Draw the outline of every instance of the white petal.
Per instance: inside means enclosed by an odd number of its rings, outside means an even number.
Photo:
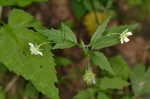
[[[43,53],[39,51],[38,54],[41,56],[43,56]]]
[[[31,43],[29,43],[27,44],[31,47],[33,47],[35,46]]]
[[[43,53],[38,50],[40,49],[34,48],[36,49],[32,49],[32,53],[35,55],[38,55],[43,56]]]
[[[122,39],[120,39],[122,45],[124,42],[124,40]]]
[[[129,42],[131,40],[129,39],[127,37],[125,38],[124,39],[125,42]]]
[[[127,32],[128,37],[129,36],[133,35],[132,32]]]

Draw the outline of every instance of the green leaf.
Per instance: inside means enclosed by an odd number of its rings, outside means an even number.
[[[22,26],[18,28],[10,27],[14,24],[11,23],[12,25],[9,24],[4,26],[0,29],[0,62],[2,62],[10,71],[14,72],[19,75],[23,77],[27,80],[31,81],[32,83],[37,89],[39,91],[46,95],[52,99],[59,99],[58,90],[55,85],[56,81],[57,83],[56,71],[54,65],[55,65],[54,62],[53,55],[50,51],[50,46],[42,46],[41,48],[44,55],[43,56],[39,56],[31,55],[31,52],[30,52],[28,43],[30,42],[34,44],[40,44],[44,42],[47,42],[47,39],[42,35],[38,32],[35,32],[29,29],[25,28],[25,26],[28,26],[28,20],[27,18],[27,22],[24,20],[20,20],[18,26]],[[17,13],[15,12],[19,10],[16,10],[12,11],[11,15],[15,15],[12,13]],[[22,25],[22,23],[26,23],[26,25]],[[22,13],[26,13],[23,11],[21,12],[21,9],[20,12]]]
[[[0,5],[5,6],[15,5],[17,0],[0,0]]]
[[[108,0],[106,6],[107,9],[111,9],[113,5],[114,0],[113,2],[113,0]]]
[[[98,99],[110,99],[105,93],[101,92],[99,92],[97,98]]]
[[[73,47],[75,44],[71,42],[67,41],[64,41],[56,43],[54,47],[52,48],[55,49],[61,49]]]
[[[2,72],[2,74],[8,71],[7,70],[7,69],[5,65],[1,63],[0,64],[0,75]]]
[[[143,2],[143,0],[127,0],[126,2],[127,2],[127,3],[130,7],[141,6],[141,5],[144,5],[145,2]],[[146,0],[145,1],[146,1]]]
[[[3,6],[8,6],[17,5],[23,7],[28,5],[32,3],[33,2],[48,1],[46,0],[0,0],[0,5]]]
[[[28,43],[31,42],[35,43],[39,43],[46,42],[42,36],[38,35],[38,33],[28,30],[24,29],[18,30],[16,31],[7,26],[6,26],[0,30],[1,39],[0,40],[0,55],[1,53],[0,60],[3,64],[4,63],[9,70],[14,72],[18,74],[19,75],[23,76],[26,80],[30,80],[37,89],[44,94],[52,98],[53,99],[58,99],[58,90],[55,86],[56,80],[57,82],[55,67],[54,69],[54,64],[53,60],[52,55],[49,51],[49,50],[44,49],[44,56],[40,57],[41,56],[34,56],[30,55]]]
[[[86,12],[86,10],[82,4],[83,3],[78,2],[80,1],[75,0],[71,0],[71,7],[74,13],[75,17],[79,20]]]
[[[77,41],[76,37],[72,31],[69,27],[63,24],[62,23],[61,28],[60,30],[54,29],[47,29],[44,27],[40,25],[34,25],[34,28],[39,32],[46,36],[48,39],[54,43],[53,49],[60,49],[69,48],[74,46],[77,45]]]
[[[105,30],[110,19],[110,17],[109,17],[100,25],[99,25],[96,31],[92,37],[90,43],[90,45],[94,46],[95,44],[95,42],[99,41],[97,40],[101,38]]]
[[[132,31],[136,29],[139,25],[137,24],[132,24],[130,25],[126,25],[114,26],[108,29],[107,29],[105,34],[108,35],[106,34],[117,33],[122,33],[124,30],[129,29],[127,30]]]
[[[57,66],[66,66],[72,63],[72,59],[71,61],[69,58],[61,56],[55,56],[54,59],[55,57],[55,62]]]
[[[107,78],[109,77],[105,77],[101,79],[100,78],[100,83],[99,84],[100,88],[104,90],[109,89],[122,89],[124,87],[129,85],[129,83],[128,82],[124,80],[119,77]]]
[[[77,43],[77,41],[76,37],[72,31],[67,25],[63,24],[61,26],[63,34],[64,34],[64,39],[68,41],[70,41],[74,43]]]
[[[53,43],[53,49],[60,49],[69,48],[74,46],[77,45],[77,40],[75,35],[71,29],[66,25],[65,24],[61,24],[61,28],[59,29],[55,29],[51,28],[53,29],[48,29],[43,26],[38,22],[35,20],[33,24],[32,22],[32,27],[37,31],[44,35],[45,36],[49,39],[49,41]]]
[[[98,66],[103,70],[105,70],[111,73],[112,74],[114,74],[114,72],[110,64],[109,63],[109,62],[103,53],[96,51],[95,51],[91,53],[90,57],[91,61],[93,64],[93,65],[97,65]]]
[[[64,41],[64,37],[63,33],[59,30],[53,29],[38,29],[36,30],[42,33],[51,41],[58,42],[60,42]]]
[[[92,49],[100,49],[112,46],[118,44],[120,41],[119,34],[113,34],[111,35],[103,36],[102,38],[98,39],[92,47]]]
[[[0,87],[0,99],[6,99],[5,96],[4,90]]]
[[[38,92],[35,88],[31,83],[27,83],[27,84],[25,88],[24,96],[28,97],[30,99],[34,99],[35,96],[38,96],[39,93]]]
[[[102,2],[98,0],[94,0],[93,3],[94,6],[96,11],[104,11],[105,9],[104,3],[103,5]]]
[[[30,14],[26,13],[22,10],[14,9],[14,11],[13,9],[9,15],[9,21],[8,19],[9,25],[13,28],[18,28],[29,27],[33,19],[33,18]]]
[[[128,64],[126,63],[124,59],[120,56],[115,56],[117,57],[112,57],[109,62],[110,62],[111,65],[115,73],[115,76],[117,76],[127,80],[129,76],[129,72],[130,74]]]
[[[90,88],[85,90],[79,91],[77,95],[72,98],[74,99],[95,99],[95,95],[96,93],[95,89]]]
[[[32,0],[17,0],[17,1],[16,5],[20,5],[19,6],[23,7],[32,3],[34,1]]]
[[[88,11],[92,11],[93,9],[91,3],[91,1],[89,0],[82,0],[82,2],[84,6],[84,9],[85,7]]]
[[[149,67],[147,71],[145,70],[145,66],[141,64],[140,64],[134,67],[130,76],[130,78],[132,86],[133,91],[136,97],[137,96],[144,95],[145,94],[149,94],[150,92],[150,78],[149,80],[150,74],[150,69]]]
[[[100,38],[97,34],[97,38],[99,38],[93,42],[95,43],[92,44],[92,49],[100,49],[112,46],[118,44],[120,41],[120,33],[121,33],[126,29],[128,29],[130,31],[135,29],[138,25],[136,24],[131,24],[133,25],[129,25],[117,26],[113,26],[113,27],[108,29],[104,32],[104,31],[102,28],[101,31],[102,29],[104,33],[103,34],[104,34],[103,37],[101,33]]]

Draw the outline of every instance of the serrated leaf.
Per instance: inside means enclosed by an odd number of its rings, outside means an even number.
[[[97,40],[101,38],[103,33],[104,33],[105,30],[110,19],[110,17],[109,17],[100,25],[99,25],[96,31],[92,37],[90,43],[91,46],[94,46],[96,44],[94,43],[98,41]]]
[[[61,42],[64,41],[64,37],[63,33],[59,30],[53,29],[38,29],[38,31],[42,33],[47,37],[49,37],[47,38],[51,41],[57,42]]]
[[[130,74],[128,64],[126,63],[124,59],[120,56],[114,56],[116,57],[112,57],[109,61],[115,73],[115,76],[117,76],[127,80],[129,76],[129,72]]]
[[[91,63],[92,61],[93,65],[97,65],[98,66],[103,70],[105,70],[111,73],[112,74],[114,74],[114,72],[110,64],[109,63],[109,62],[103,53],[96,51],[92,52],[92,54],[90,55]]]
[[[8,18],[9,25],[13,28],[19,28],[28,27],[32,21],[33,20],[33,16],[32,16],[29,14],[24,12],[24,11],[16,9],[14,9],[14,11],[13,9],[9,15],[9,20]]]
[[[95,89],[90,88],[88,89],[79,91],[76,96],[73,97],[73,99],[95,99],[95,95],[96,93]]]
[[[0,30],[0,36],[1,34],[0,41],[0,62],[2,62],[10,71],[14,72],[19,75],[23,77],[27,80],[31,81],[33,84],[37,89],[39,91],[46,95],[52,99],[59,99],[58,90],[55,85],[56,81],[57,83],[56,71],[54,67],[54,62],[52,53],[50,51],[50,46],[43,46],[42,49],[44,56],[39,56],[31,55],[31,53],[29,49],[28,43],[31,42],[35,44],[40,44],[44,42],[47,42],[47,39],[42,35],[38,32],[35,32],[24,27],[28,26],[28,24],[24,25],[23,26],[21,21],[20,23],[19,21],[18,26],[22,26],[18,28],[11,27],[13,24],[11,23],[12,25],[7,25],[3,26]],[[18,10],[14,9],[16,10],[12,11],[11,15],[17,11],[18,13]],[[20,20],[24,23],[28,23],[28,19],[27,22],[25,20]],[[26,12],[20,10],[19,12],[24,13]]]
[[[105,77],[101,79],[100,80],[100,85],[99,83],[100,88],[104,90],[109,89],[122,89],[124,87],[129,85],[129,83],[128,82],[124,80],[119,77],[107,78],[109,77]]]
[[[150,92],[150,78],[149,80],[150,73],[150,69],[149,67],[147,71],[145,70],[145,66],[141,64],[137,65],[136,65],[132,71],[131,76],[130,74],[130,78],[132,86],[133,91],[136,97],[137,96],[144,95],[145,94],[149,94]]]
[[[111,99],[103,92],[99,92],[97,98],[98,99]]]
[[[92,49],[100,49],[112,46],[118,44],[120,41],[119,34],[114,34],[110,35],[104,36],[97,40],[97,42],[95,42],[95,43],[92,47]]]
[[[77,43],[77,41],[76,37],[72,31],[67,25],[63,24],[61,26],[63,34],[64,34],[64,39],[68,41],[71,41],[73,43]]]
[[[52,41],[54,45],[53,48],[54,49],[60,49],[69,48],[74,46],[77,45],[77,41],[76,37],[72,31],[69,27],[63,24],[62,23],[60,31],[59,29],[47,29],[44,27],[40,25],[36,26],[38,25],[34,25],[34,27],[37,31],[42,33],[44,35],[51,41]]]
[[[26,80],[30,80],[39,91],[53,99],[58,99],[58,90],[55,86],[56,80],[57,82],[55,67],[54,69],[54,64],[53,60],[52,55],[48,50],[44,52],[44,56],[42,57],[38,56],[34,56],[30,55],[29,49],[28,46],[28,42],[33,42],[38,43],[45,42],[44,38],[39,35],[35,32],[33,32],[29,30],[22,30],[24,29],[19,30],[16,32],[9,27],[4,27],[6,28],[1,29],[0,33],[2,37],[1,36],[0,43],[0,55],[1,53],[0,60],[3,64],[4,63],[9,70],[14,72],[18,74],[19,75],[23,76]],[[12,36],[15,35],[14,37]]]

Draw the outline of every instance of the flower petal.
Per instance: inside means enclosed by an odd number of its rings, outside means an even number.
[[[131,40],[126,37],[125,39],[124,37],[124,42],[129,42]]]
[[[29,43],[27,44],[31,47],[34,47],[33,43]]]
[[[30,50],[32,55],[38,55],[43,56],[43,53],[40,51],[39,46],[35,45],[32,43],[28,43],[29,47],[30,45]]]
[[[41,56],[43,56],[43,53],[39,51],[38,50],[38,54]]]
[[[133,33],[131,32],[127,32],[128,37],[129,36],[133,35]]]
[[[124,43],[124,39],[121,38],[120,41],[122,45]]]

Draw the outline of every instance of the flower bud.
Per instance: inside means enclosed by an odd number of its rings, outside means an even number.
[[[83,75],[83,79],[88,85],[95,84],[96,83],[95,76],[95,74],[91,71],[93,70],[90,69],[86,70],[84,76]]]

